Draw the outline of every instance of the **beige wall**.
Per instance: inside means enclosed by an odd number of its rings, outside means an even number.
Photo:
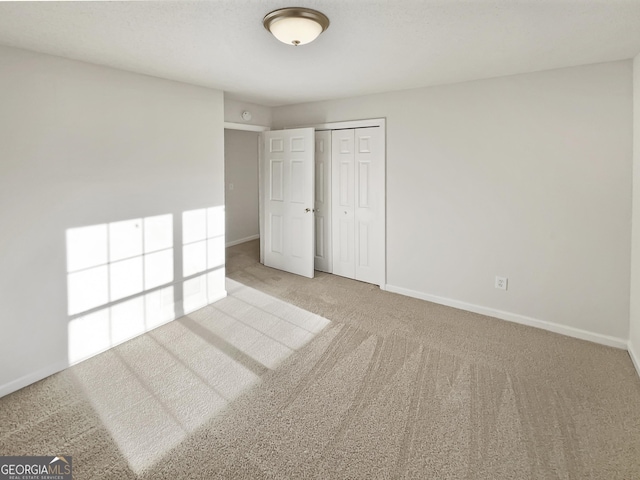
[[[226,223],[226,243],[232,243],[259,236],[258,173],[258,132],[225,129],[225,201]]]
[[[331,101],[273,108],[273,128],[386,116],[387,125],[387,282],[393,290],[618,346],[626,346],[629,326],[630,246],[632,139],[632,62],[616,62]],[[509,277],[507,292],[493,288],[495,275]]]
[[[633,61],[633,76],[634,96],[633,100],[634,118],[633,185],[633,219],[631,281],[630,312],[629,350],[636,367],[640,375],[640,54]]]
[[[164,321],[207,300],[206,278],[197,276],[183,283],[183,216],[188,212],[218,207],[221,212],[224,203],[223,118],[223,97],[221,92],[0,46],[0,284],[0,312],[2,327],[0,338],[0,396],[63,368],[69,364],[70,326],[75,319],[69,311],[68,235],[77,228],[96,226],[98,231],[115,233],[121,221],[134,220],[132,233],[143,226],[144,219],[162,215],[169,217],[169,234],[174,237],[168,260],[174,271],[163,298],[137,292],[129,302],[101,304],[84,326],[88,329],[87,341],[102,345],[117,328],[123,327],[122,335],[130,334],[137,328],[148,329],[151,322]],[[161,319],[135,315],[130,319],[121,316],[134,311],[146,301],[146,309],[156,306],[163,312]],[[89,257],[108,240],[100,235],[80,245]],[[210,292],[214,296],[224,295],[224,270],[218,269]],[[199,236],[198,213],[188,218],[192,240]],[[102,272],[115,268],[111,262],[96,268]],[[118,318],[125,321],[121,326],[107,323]],[[194,250],[187,252],[191,261],[196,261]],[[140,267],[141,255],[132,261]]]

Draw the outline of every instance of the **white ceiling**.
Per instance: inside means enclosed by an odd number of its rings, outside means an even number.
[[[316,0],[216,0],[193,2],[0,2],[0,44],[33,50],[223,90],[232,98],[271,106],[397,90],[592,63],[631,58],[640,52],[640,0]],[[283,45],[264,30],[261,21],[266,12],[286,6],[305,6],[320,10],[330,18],[331,26],[315,43],[298,47]]]

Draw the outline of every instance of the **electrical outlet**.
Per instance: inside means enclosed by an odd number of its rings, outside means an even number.
[[[498,289],[507,290],[508,279],[509,278],[496,276],[495,279],[495,288]]]
[[[233,183],[229,183],[228,188],[228,190],[232,191],[233,189],[234,191],[234,185]]]

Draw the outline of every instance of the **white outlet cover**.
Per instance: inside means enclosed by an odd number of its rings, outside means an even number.
[[[507,290],[508,282],[508,278],[506,277],[502,277],[496,276],[495,279],[495,288],[498,289]]]

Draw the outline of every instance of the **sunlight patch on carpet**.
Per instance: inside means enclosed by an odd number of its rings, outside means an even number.
[[[139,473],[146,471],[199,428],[216,417],[237,398],[259,382],[262,376],[274,369],[310,341],[330,323],[327,319],[289,304],[227,278],[228,297],[134,339],[74,367],[74,371],[94,409],[134,472]]]

